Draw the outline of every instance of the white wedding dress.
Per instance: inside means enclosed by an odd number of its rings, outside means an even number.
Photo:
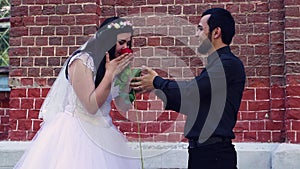
[[[141,168],[138,153],[131,151],[127,145],[127,141],[120,131],[112,124],[112,120],[109,114],[111,108],[110,104],[114,96],[118,95],[118,90],[116,87],[112,87],[111,93],[105,102],[95,115],[92,115],[87,113],[77,97],[69,82],[64,90],[66,93],[66,98],[63,100],[65,104],[63,112],[59,112],[55,113],[53,120],[47,121],[42,124],[41,128],[33,139],[29,149],[24,154],[15,167],[17,169],[137,169]],[[86,66],[94,71],[94,66],[91,57],[87,59],[83,59]],[[75,59],[82,59],[80,53],[72,58],[69,64]],[[59,73],[63,75],[65,73]]]

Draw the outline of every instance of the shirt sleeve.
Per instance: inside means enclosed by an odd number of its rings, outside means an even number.
[[[155,93],[156,93],[158,97],[162,99],[167,110],[171,110],[185,114],[197,113],[200,105],[200,93],[202,98],[209,98],[210,94],[210,81],[206,72],[205,71],[198,76],[191,80],[187,81],[177,81],[165,79],[161,77],[157,76],[154,79],[153,84],[156,89]]]

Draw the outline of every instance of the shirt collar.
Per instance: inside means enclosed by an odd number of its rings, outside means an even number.
[[[219,58],[219,56],[223,54],[227,54],[231,52],[230,48],[229,46],[225,46],[221,48],[220,48],[212,53],[212,54],[209,55],[207,59],[208,63],[208,65],[212,64],[215,60]]]

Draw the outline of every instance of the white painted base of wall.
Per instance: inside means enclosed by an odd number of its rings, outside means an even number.
[[[236,148],[238,155],[238,168],[241,169],[300,169],[300,145],[296,144],[290,144],[284,143],[280,144],[276,143],[235,143]],[[172,143],[158,142],[152,143],[143,143],[144,165],[145,169],[169,169],[174,168],[179,169],[183,169],[187,168],[187,161],[188,157],[187,148],[187,143]],[[0,169],[11,169],[16,163],[19,159],[30,143],[28,142],[0,142]],[[130,145],[138,151],[139,147],[137,143],[131,143]]]

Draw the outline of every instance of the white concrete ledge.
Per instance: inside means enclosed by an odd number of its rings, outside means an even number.
[[[300,169],[300,145],[296,144],[288,144],[284,143],[280,144],[276,143],[235,143],[236,148],[238,156],[238,168],[241,169]],[[169,169],[174,168],[179,169],[183,169],[187,168],[187,161],[188,157],[187,148],[187,143],[170,143],[160,142],[152,143],[143,143],[143,153],[145,157],[144,162],[144,167],[147,169]],[[0,169],[10,169],[14,166],[28,146],[29,146],[29,142],[0,142]],[[129,145],[136,149],[140,149],[137,143],[132,143]],[[153,154],[154,152],[155,156],[151,156],[148,154]]]

